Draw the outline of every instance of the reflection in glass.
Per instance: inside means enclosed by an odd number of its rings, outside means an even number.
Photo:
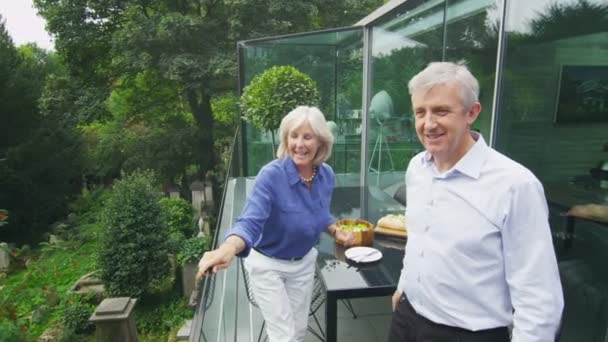
[[[486,140],[490,140],[490,134],[494,95],[496,68],[496,56],[498,52],[499,9],[502,1],[490,0],[455,0],[449,2],[446,13],[445,60],[452,61],[466,61],[468,67],[478,80],[480,84],[480,92],[479,99],[482,106],[482,111],[472,127],[481,132]]]
[[[278,65],[290,65],[307,74],[316,82],[321,98],[320,108],[325,115],[327,120],[332,122],[336,138],[332,158],[328,161],[336,173],[350,175],[339,178],[353,184],[358,184],[360,165],[360,147],[362,80],[362,30],[358,28],[332,31],[323,31],[306,34],[251,41],[240,45],[242,59],[241,63],[243,79],[242,86],[246,86],[252,78],[269,68]],[[247,175],[256,175],[259,169],[274,157],[270,135],[247,125],[246,132],[247,144]]]
[[[571,83],[560,89],[564,82],[560,77],[565,71],[574,72],[608,65],[608,4],[603,0],[575,0],[541,1],[515,0],[509,2],[505,28],[506,39],[501,99],[496,136],[496,147],[514,159],[530,168],[544,184],[551,213],[551,223],[565,298],[565,307],[560,341],[604,341],[608,335],[608,277],[604,262],[608,257],[608,225],[562,215],[575,205],[586,204],[604,204],[600,181],[591,170],[608,158],[604,147],[608,140],[608,122],[587,111],[576,109],[585,107],[570,103],[565,99],[576,98],[577,87],[570,87]],[[574,83],[585,83],[585,76],[578,72]],[[571,107],[560,113],[560,106]],[[594,78],[587,74],[586,80]]]
[[[407,81],[431,61],[441,59],[442,39],[443,1],[422,1],[403,8],[379,25],[372,28],[370,93],[375,95],[370,99],[368,118],[368,152],[367,159],[369,184],[385,190],[390,194],[403,184],[405,170],[409,161],[421,148],[415,133],[410,99],[407,88]]]

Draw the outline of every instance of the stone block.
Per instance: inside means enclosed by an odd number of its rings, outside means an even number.
[[[0,272],[8,272],[10,264],[10,261],[9,248],[7,243],[0,243]]]
[[[190,334],[191,332],[192,320],[187,320],[184,324],[179,330],[177,334],[176,339],[179,341],[185,340],[189,340]]]
[[[100,303],[89,319],[92,322],[96,324],[96,341],[103,342],[107,341],[116,342],[138,342],[138,336],[135,323],[132,312],[137,300],[132,298],[124,297],[118,297],[116,298],[106,298]]]

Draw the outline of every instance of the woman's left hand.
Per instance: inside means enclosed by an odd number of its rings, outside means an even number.
[[[355,237],[353,232],[351,231],[347,231],[339,229],[335,231],[335,237],[336,241],[341,241],[344,246],[351,246],[353,245],[355,241]]]

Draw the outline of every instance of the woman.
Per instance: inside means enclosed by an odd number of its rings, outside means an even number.
[[[336,230],[335,221],[329,211],[334,184],[334,172],[325,162],[330,156],[333,143],[333,137],[321,111],[314,107],[299,106],[284,117],[279,128],[280,143],[277,153],[277,158],[263,167],[258,174],[252,191],[240,216],[226,234],[225,242],[216,250],[205,253],[199,264],[198,279],[210,270],[214,272],[229,266],[235,256],[246,257],[245,266],[250,275],[252,289],[266,323],[267,334],[271,342],[303,341],[306,334],[309,310],[314,281],[315,264],[317,252],[314,247],[323,231],[349,245],[354,241],[353,234]]]

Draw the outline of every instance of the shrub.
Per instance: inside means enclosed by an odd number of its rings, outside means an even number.
[[[64,329],[59,340],[61,342],[84,342],[86,341],[86,337],[84,335],[76,333],[76,332],[70,329],[64,328]]]
[[[94,330],[94,324],[88,320],[89,318],[94,311],[94,306],[80,303],[77,303],[72,305],[66,306],[63,311],[62,323],[65,331],[79,335],[84,334],[91,334]]]
[[[289,112],[300,105],[306,105],[317,106],[319,103],[319,94],[316,84],[310,77],[291,66],[276,66],[267,70],[253,79],[249,86],[245,87],[240,103],[243,112],[246,119],[252,123],[255,127],[273,132],[279,127],[281,119]]]
[[[106,188],[99,186],[101,187],[92,187],[92,189],[82,188],[80,196],[69,206],[72,213],[69,215],[75,216],[76,220],[70,223],[76,224],[82,222],[94,223],[97,219],[97,215],[102,211],[105,202],[110,193]]]
[[[159,201],[164,217],[165,222],[171,239],[180,242],[186,238],[191,236],[195,233],[193,218],[193,209],[189,202],[180,198],[170,198],[164,197]]]
[[[183,265],[187,263],[195,263],[199,261],[205,251],[209,250],[211,242],[211,238],[209,237],[197,238],[199,237],[196,237],[185,240],[181,246],[176,258],[179,265]]]
[[[185,321],[192,318],[192,309],[188,307],[186,302],[182,299],[180,291],[172,291],[151,297],[147,297],[145,301],[138,302],[134,310],[135,312],[137,329],[141,340],[156,340],[160,341],[162,339],[147,339],[144,337],[148,334],[160,335],[158,334],[166,334],[176,327],[178,327]]]
[[[19,328],[18,328],[11,319],[0,319],[0,341],[20,341],[24,339],[23,335]]]
[[[168,237],[167,229],[163,221],[162,211],[159,202],[159,192],[154,186],[153,175],[149,172],[136,172],[118,181],[117,180],[102,212],[101,221],[104,228],[100,241],[98,263],[100,270],[100,275],[110,296],[124,296],[137,297],[147,290],[152,282],[158,281],[167,275],[169,271],[167,243]]]

